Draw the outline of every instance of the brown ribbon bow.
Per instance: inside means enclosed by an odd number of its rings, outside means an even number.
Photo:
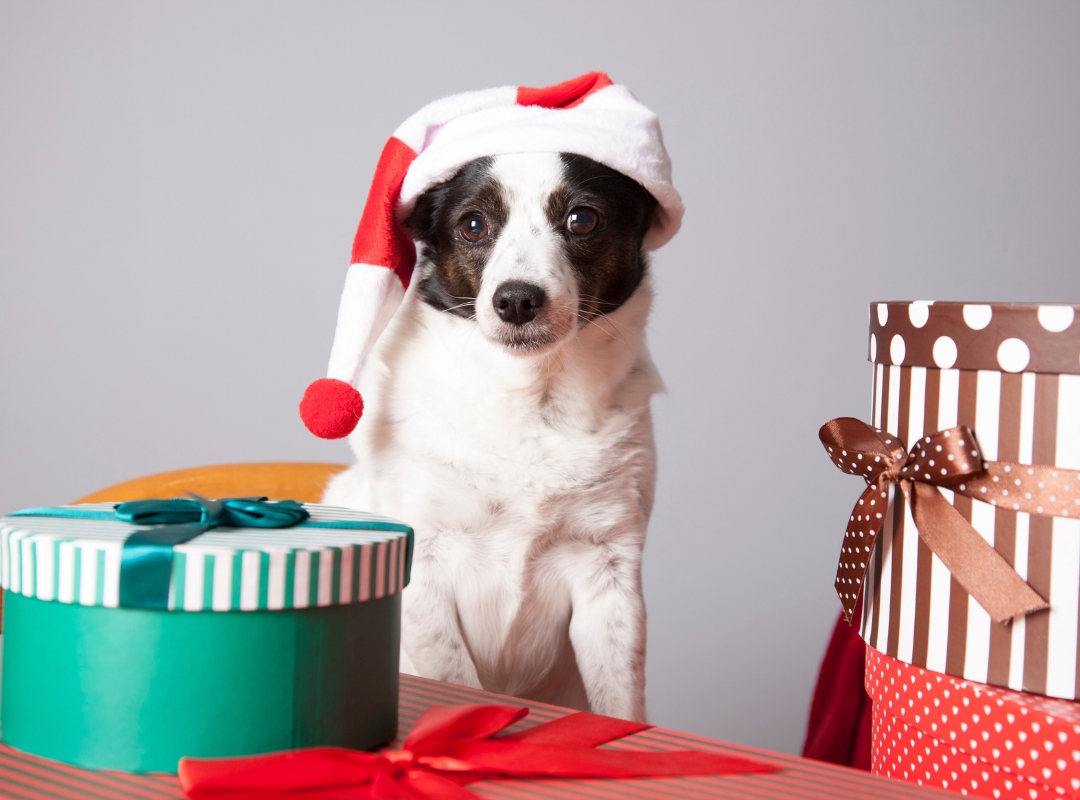
[[[888,483],[898,484],[906,497],[920,537],[947,567],[960,585],[985,609],[996,623],[1050,607],[938,491],[939,486],[1000,507],[1042,516],[1080,517],[1080,472],[1000,461],[984,462],[973,432],[963,425],[922,437],[908,452],[902,440],[854,418],[836,418],[823,425],[818,435],[836,466],[845,472],[861,475],[869,484],[852,511],[840,556],[835,586],[849,623],[863,586],[872,550],[884,524],[888,501]]]

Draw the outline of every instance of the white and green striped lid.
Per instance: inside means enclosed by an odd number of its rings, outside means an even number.
[[[310,522],[287,528],[216,528],[174,548],[168,606],[169,610],[197,611],[274,610],[363,602],[396,594],[406,585],[411,529],[400,522],[358,511],[316,504],[303,504],[310,514]],[[47,601],[109,607],[118,607],[121,554],[124,539],[143,527],[116,520],[96,520],[38,516],[0,518],[0,585],[5,590]],[[81,504],[78,509],[111,511],[113,503]],[[336,523],[335,527],[316,527],[320,523]]]

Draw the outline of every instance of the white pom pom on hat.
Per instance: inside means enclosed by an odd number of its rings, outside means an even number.
[[[567,152],[591,158],[640,182],[658,202],[644,245],[652,250],[666,243],[679,229],[684,205],[671,182],[671,166],[657,117],[623,86],[613,84],[605,73],[594,72],[545,88],[505,87],[455,94],[428,104],[401,125],[383,148],[355,238],[326,377],[310,384],[300,405],[300,415],[310,431],[321,438],[340,439],[353,431],[363,411],[363,402],[354,385],[362,358],[370,350],[400,304],[417,259],[414,243],[401,224],[422,192],[450,178],[467,163],[478,158],[516,153]]]

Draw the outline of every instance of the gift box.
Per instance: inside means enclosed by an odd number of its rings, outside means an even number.
[[[201,500],[153,501],[175,511],[175,504],[194,504],[177,518],[134,504],[97,504],[29,510],[0,520],[0,582],[4,588],[1,726],[3,743],[40,756],[86,767],[175,773],[181,756],[236,756],[321,744],[366,749],[392,740],[396,734],[401,591],[408,582],[413,531],[402,523],[346,509],[291,503],[295,519],[267,521],[287,505],[254,498],[218,502]],[[125,520],[120,512],[131,506],[139,508]]]
[[[834,460],[844,471],[879,475],[882,468],[871,457],[892,463],[874,495],[874,482],[853,511],[836,586],[847,608],[866,586],[860,633],[870,646],[903,662],[970,681],[1068,699],[1080,697],[1080,674],[1077,670],[1080,581],[1080,359],[1080,306],[1063,305],[890,302],[871,305],[869,357],[874,366],[872,422],[885,436],[874,450],[844,456],[847,447],[826,443]]]
[[[1080,798],[1080,705],[1073,702],[999,688],[925,670],[867,648],[865,685],[873,703],[872,773],[973,796],[1006,800],[1035,800],[1052,797]]]

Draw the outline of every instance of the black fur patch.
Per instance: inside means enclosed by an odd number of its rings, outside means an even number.
[[[548,197],[545,212],[551,226],[564,241],[564,250],[578,277],[581,300],[579,315],[584,321],[615,310],[634,294],[642,280],[648,265],[641,245],[651,223],[655,201],[643,186],[618,172],[585,157],[561,153],[565,174],[562,185]],[[479,291],[484,266],[509,214],[498,182],[491,174],[492,158],[482,158],[465,165],[452,179],[432,188],[419,197],[407,223],[414,238],[422,245],[418,271],[418,290],[422,299],[433,307],[467,318],[475,318],[475,299]],[[587,206],[597,211],[600,219],[594,231],[584,236],[575,235],[567,229],[567,216],[576,206]],[[485,239],[470,245],[459,233],[461,223],[469,214],[482,214],[489,225]]]
[[[566,242],[566,253],[578,276],[581,301],[580,314],[586,320],[614,311],[631,297],[641,283],[647,268],[647,261],[642,250],[643,239],[651,224],[655,201],[645,188],[632,179],[584,156],[562,153],[561,157],[566,172],[563,186],[548,198],[546,216]],[[566,226],[567,215],[577,206],[587,206],[599,212],[599,222],[592,232],[584,236],[573,235]]]
[[[479,291],[483,268],[500,230],[507,220],[508,211],[498,183],[490,174],[493,158],[482,158],[465,165],[453,178],[428,190],[418,198],[407,224],[414,238],[423,245],[418,290],[422,299],[433,307],[467,318],[475,317],[475,299]],[[482,240],[471,245],[459,235],[460,222],[473,213],[483,214],[488,224],[488,235]]]

